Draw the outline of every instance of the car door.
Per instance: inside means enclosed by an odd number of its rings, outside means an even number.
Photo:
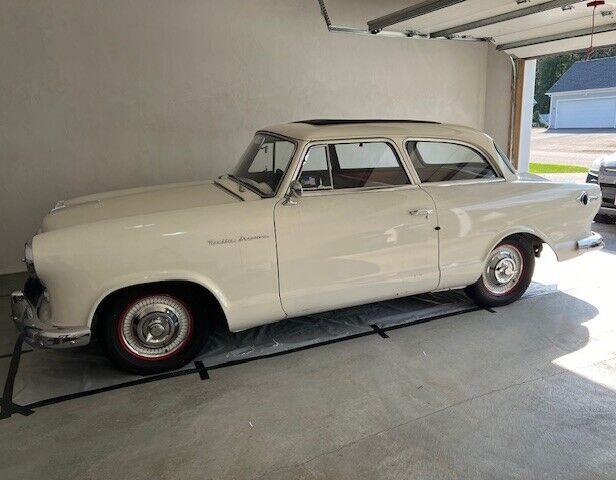
[[[310,146],[307,150],[297,177],[303,188],[302,196],[294,201],[280,201],[275,208],[275,222],[279,268],[280,296],[285,313],[292,316],[429,291],[437,287],[439,279],[437,225],[435,207],[431,197],[411,182],[393,143],[383,140],[337,142]]]
[[[522,210],[533,206],[526,201],[523,206],[518,206],[518,215],[512,215],[508,208],[516,209],[516,193],[514,187],[505,180],[488,155],[473,146],[453,141],[424,139],[406,141],[405,146],[421,184],[421,188],[434,199],[439,217],[439,257],[441,277],[438,289],[461,287],[474,283],[481,274],[487,253],[498,235],[514,225]]]

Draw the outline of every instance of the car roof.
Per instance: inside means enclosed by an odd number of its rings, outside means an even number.
[[[431,121],[413,120],[361,119],[314,119],[275,125],[259,130],[277,134],[298,140],[309,141],[319,141],[360,138],[399,137],[437,138],[463,141],[481,146],[485,146],[493,142],[486,134],[478,130],[468,127],[452,124],[440,123]]]
[[[405,119],[401,120],[385,119],[313,119],[311,120],[305,120],[293,122],[294,123],[302,123],[314,126],[344,125],[354,124],[377,123],[381,124],[400,123],[420,123],[439,124],[440,122],[421,120],[417,120]]]

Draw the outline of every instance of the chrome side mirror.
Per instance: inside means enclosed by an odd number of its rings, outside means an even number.
[[[285,197],[284,205],[297,205],[297,200],[302,196],[303,192],[303,188],[300,182],[296,180],[292,182]]]

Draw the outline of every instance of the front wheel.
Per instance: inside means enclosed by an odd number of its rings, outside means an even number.
[[[535,257],[532,245],[523,238],[518,236],[505,239],[496,247],[492,251],[489,255],[482,274],[478,281],[466,288],[467,294],[478,304],[487,307],[495,307],[507,305],[519,299],[527,289],[531,282],[535,264]]]
[[[99,333],[104,349],[113,363],[121,369],[140,374],[152,374],[176,369],[182,367],[198,354],[207,336],[207,321],[204,317],[205,307],[198,299],[180,291],[153,291],[147,292],[134,290],[123,293],[117,296],[104,313]]]

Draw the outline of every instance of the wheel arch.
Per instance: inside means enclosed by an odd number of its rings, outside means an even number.
[[[96,333],[97,325],[102,314],[105,310],[117,296],[132,290],[137,292],[150,290],[163,289],[189,292],[200,297],[206,301],[208,305],[216,311],[217,315],[215,315],[216,321],[221,322],[228,328],[228,321],[225,309],[224,304],[213,291],[213,289],[207,287],[193,280],[188,280],[178,279],[176,280],[165,280],[135,283],[121,286],[110,290],[101,296],[92,310],[89,319],[89,323],[92,333]]]
[[[547,235],[535,229],[528,227],[517,227],[506,230],[497,235],[488,247],[484,254],[483,258],[486,259],[492,250],[504,240],[507,238],[514,236],[520,236],[526,239],[530,242],[537,257],[538,257],[544,244],[549,246],[551,250],[557,254],[556,251],[548,239]]]

